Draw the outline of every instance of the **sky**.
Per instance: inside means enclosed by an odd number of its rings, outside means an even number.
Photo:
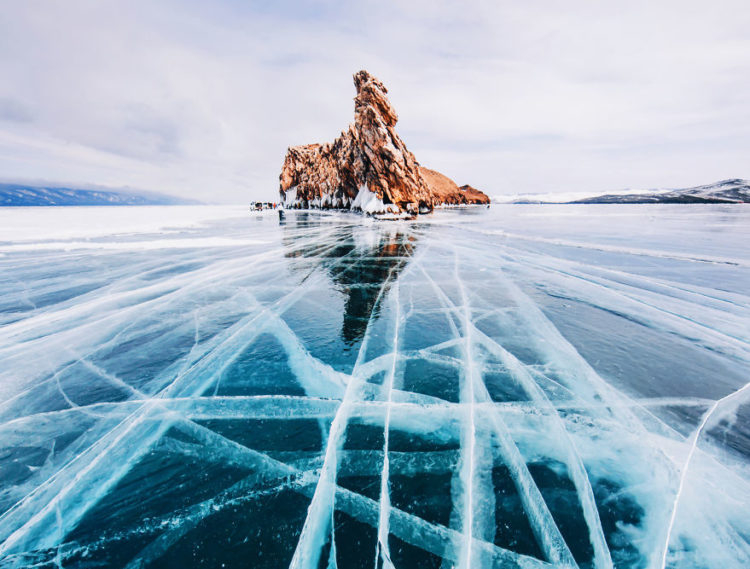
[[[746,0],[618,1],[542,0],[475,2],[383,0],[356,2],[144,0],[3,1],[0,22],[0,180],[91,187],[129,188],[162,192],[212,203],[238,203],[278,197],[278,177],[287,146],[333,140],[353,119],[353,72],[365,68],[384,82],[399,116],[397,131],[422,165],[441,171],[460,184],[468,183],[490,194],[611,191],[628,188],[687,187],[729,178],[750,178],[750,4]]]

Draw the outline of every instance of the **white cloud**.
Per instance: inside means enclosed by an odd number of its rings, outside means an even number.
[[[242,202],[276,195],[277,177],[287,145],[333,139],[353,118],[351,73],[368,68],[385,82],[400,116],[399,131],[421,163],[493,193],[603,190],[627,187],[694,185],[728,177],[749,177],[750,138],[750,10],[745,2],[586,2],[582,1],[476,2],[171,2],[70,0],[63,3],[24,1],[4,5],[0,36],[0,177],[42,179],[67,183],[138,187],[210,201]]]

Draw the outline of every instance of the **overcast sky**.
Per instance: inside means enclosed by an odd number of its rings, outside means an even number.
[[[538,0],[481,2],[393,1],[358,2],[67,0],[63,1],[6,0],[0,11],[0,179],[150,189],[211,202],[244,203],[255,198],[275,198],[283,156],[288,145],[333,140],[353,119],[353,73],[363,67],[384,81],[400,118],[397,129],[420,163],[492,194],[690,186],[732,177],[750,178],[750,4],[747,0],[617,1]]]

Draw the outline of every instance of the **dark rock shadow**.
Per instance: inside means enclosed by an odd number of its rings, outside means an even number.
[[[407,265],[415,250],[418,237],[407,227],[390,222],[363,224],[358,216],[349,220],[338,222],[314,212],[294,212],[287,215],[284,220],[284,244],[287,248],[286,257],[294,260],[292,270],[309,272],[315,269],[323,269],[337,289],[346,295],[341,336],[346,345],[351,345],[363,339],[370,318],[379,316],[380,307],[379,298],[385,298],[390,287]]]

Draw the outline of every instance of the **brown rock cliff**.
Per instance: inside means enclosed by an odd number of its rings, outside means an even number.
[[[354,123],[331,143],[295,146],[288,148],[280,177],[280,193],[282,201],[289,207],[344,208],[372,213],[427,213],[436,205],[447,204],[489,203],[489,198],[477,190],[469,192],[460,190],[453,181],[437,172],[421,167],[395,131],[398,116],[387,97],[387,89],[381,82],[366,71],[359,71],[353,76],[356,90]]]
[[[442,204],[447,205],[467,205],[490,204],[490,199],[484,193],[468,185],[458,187],[456,183],[451,179],[437,171],[420,166],[420,172],[425,180],[433,196],[433,203],[436,205]]]

